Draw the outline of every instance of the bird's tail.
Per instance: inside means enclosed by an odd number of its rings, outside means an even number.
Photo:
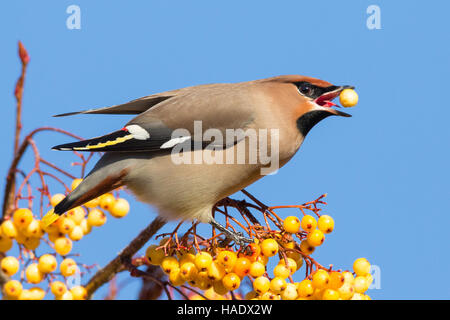
[[[70,193],[59,203],[43,217],[42,221],[46,227],[57,220],[64,213],[73,208],[81,205],[123,185],[125,176],[127,175],[129,170],[126,161],[119,162],[103,161],[103,157],[88,176]]]

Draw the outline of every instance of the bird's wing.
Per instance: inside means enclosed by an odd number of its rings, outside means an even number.
[[[225,144],[226,129],[246,129],[252,126],[254,113],[251,107],[253,102],[248,99],[247,94],[234,85],[230,84],[212,85],[193,87],[197,89],[185,90],[183,93],[161,102],[156,106],[142,113],[132,120],[122,129],[101,137],[57,146],[52,149],[59,150],[92,151],[157,151],[170,149],[181,143],[190,143],[194,144],[194,140],[198,140],[195,135],[195,123],[200,124],[202,133],[209,129],[219,130],[222,135]],[[210,145],[213,141],[201,141],[202,148]]]
[[[80,114],[139,114],[174,96],[181,90],[173,90],[143,97],[128,102],[123,104],[86,110],[66,113],[55,115],[55,117],[59,117],[75,115]]]

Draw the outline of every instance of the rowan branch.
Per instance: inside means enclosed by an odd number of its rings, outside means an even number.
[[[99,288],[104,284],[111,280],[115,274],[119,272],[123,267],[123,263],[126,259],[130,258],[145,245],[154,234],[161,228],[166,224],[166,220],[160,217],[156,217],[149,226],[142,230],[138,236],[134,239],[112,260],[103,268],[98,271],[88,282],[86,286],[89,298],[91,298],[95,291]]]

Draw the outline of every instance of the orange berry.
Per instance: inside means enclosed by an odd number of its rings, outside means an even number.
[[[279,277],[275,277],[271,280],[270,285],[270,290],[275,293],[280,293],[284,290],[286,289],[287,284],[285,280],[285,279]]]
[[[184,262],[180,267],[180,269],[181,277],[187,281],[191,281],[195,279],[196,278],[198,273],[198,269],[197,268],[193,262]]]
[[[58,229],[60,233],[66,234],[70,233],[75,226],[75,222],[72,220],[64,216],[57,220],[58,225]]]
[[[29,250],[35,250],[38,246],[39,248],[40,243],[40,239],[39,238],[27,237],[26,237],[24,242],[23,243],[25,247]]]
[[[42,230],[40,221],[35,219],[33,219],[29,225],[26,228],[22,229],[22,232],[28,237],[32,237],[39,238],[43,236],[44,235],[44,231]]]
[[[306,279],[297,284],[297,289],[299,297],[308,298],[312,296],[314,292],[314,288],[311,280]]]
[[[5,236],[1,234],[0,235],[0,252],[2,252],[4,253],[8,251],[12,248],[13,243],[11,239],[10,238]]]
[[[90,208],[94,208],[99,206],[100,204],[100,200],[99,198],[95,198],[85,203],[84,204],[85,207]]]
[[[196,266],[200,272],[205,271],[207,271],[207,269],[211,264],[213,260],[211,254],[210,254],[207,252],[201,251],[203,252],[199,252],[196,254],[194,262]]]
[[[339,289],[344,283],[345,281],[344,276],[339,272],[335,271],[331,271],[329,274],[330,278],[329,285],[328,283],[328,288],[335,290]]]
[[[274,276],[277,277],[285,279],[291,274],[290,269],[284,265],[278,264],[273,270]]]
[[[239,257],[241,258],[238,258],[234,267],[233,272],[237,274],[240,278],[244,277],[249,274],[250,270],[251,263],[249,259],[243,257]]]
[[[225,276],[226,272],[225,267],[217,262],[218,261],[213,261],[207,270],[208,274],[208,276],[211,280],[216,281],[220,280]]]

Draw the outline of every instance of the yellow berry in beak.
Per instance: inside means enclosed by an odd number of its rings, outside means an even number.
[[[344,89],[340,94],[340,104],[344,107],[352,107],[356,105],[358,101],[358,96],[356,92],[352,89]]]

